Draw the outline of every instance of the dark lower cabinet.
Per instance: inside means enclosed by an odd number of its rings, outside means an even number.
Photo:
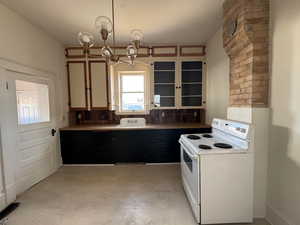
[[[141,162],[146,163],[155,163],[180,162],[180,146],[178,142],[181,134],[203,133],[207,133],[212,130],[209,128],[192,128],[190,129],[174,129],[152,130],[130,130],[108,131],[61,131],[60,134],[62,159],[64,164],[103,164],[126,163],[137,163]]]
[[[100,133],[92,131],[64,131],[60,133],[61,145],[61,152],[64,165],[65,164],[100,164],[113,163],[114,157],[112,150],[113,136],[112,138],[111,132],[102,132]]]

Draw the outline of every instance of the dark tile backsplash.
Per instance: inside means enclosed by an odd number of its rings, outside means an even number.
[[[159,124],[164,123],[173,123],[177,122],[188,123],[196,122],[205,124],[205,109],[200,109],[171,109],[167,110],[151,110],[149,115],[116,115],[114,111],[103,110],[83,111],[74,111],[70,112],[70,125],[87,124],[119,124],[121,118],[132,118],[141,117],[146,119],[147,123]]]

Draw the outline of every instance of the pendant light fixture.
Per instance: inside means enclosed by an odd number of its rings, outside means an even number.
[[[138,54],[138,49],[140,48],[141,42],[143,39],[143,35],[142,31],[136,29],[131,31],[131,39],[126,49],[129,62],[120,59],[120,56],[116,54],[115,49],[116,45],[115,42],[115,13],[114,0],[112,0],[111,4],[112,8],[112,21],[109,17],[103,16],[98,16],[95,20],[95,26],[96,30],[99,34],[103,42],[103,46],[100,51],[101,55],[105,58],[107,62],[114,63],[125,63],[134,64],[134,61]],[[78,32],[78,39],[80,44],[84,49],[85,54],[88,54],[88,49],[94,46],[95,42],[93,35],[87,32]],[[113,44],[111,48],[107,42],[111,35],[112,37]]]

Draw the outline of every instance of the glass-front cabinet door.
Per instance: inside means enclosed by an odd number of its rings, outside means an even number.
[[[154,107],[159,108],[172,108],[176,107],[176,62],[174,61],[157,61],[153,63],[154,69],[154,90],[153,103]]]
[[[203,62],[201,61],[182,61],[180,66],[181,68],[180,72],[181,78],[180,76],[181,84],[179,90],[180,88],[180,97],[181,107],[184,108],[193,108],[200,107],[202,106],[203,98]]]

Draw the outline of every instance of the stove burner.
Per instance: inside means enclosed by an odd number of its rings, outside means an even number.
[[[208,150],[212,149],[212,147],[207,145],[199,145],[198,147],[201,149]]]
[[[215,143],[214,146],[219,148],[230,149],[232,148],[232,146],[228,144],[224,143]]]
[[[186,137],[192,140],[198,140],[201,138],[199,136],[195,135],[189,135]]]
[[[203,134],[202,137],[209,138],[213,138],[213,136],[209,134]]]

